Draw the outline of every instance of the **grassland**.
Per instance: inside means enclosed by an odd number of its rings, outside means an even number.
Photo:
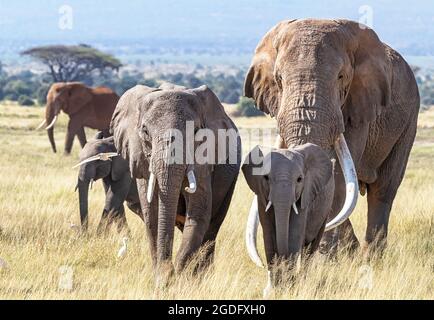
[[[13,105],[0,105],[0,257],[7,261],[9,267],[0,269],[0,299],[153,299],[153,276],[143,224],[133,213],[126,212],[131,232],[128,253],[124,260],[119,261],[115,258],[123,237],[113,230],[107,237],[97,237],[94,231],[101,214],[104,198],[102,184],[97,182],[90,194],[90,235],[81,237],[70,227],[70,223],[79,223],[77,195],[74,191],[77,172],[71,168],[77,161],[79,148],[76,140],[72,155],[68,157],[51,152],[46,133],[32,131],[43,118],[43,108],[24,108]],[[434,110],[421,114],[419,133],[411,157],[405,179],[395,202],[390,223],[389,246],[382,260],[372,262],[369,266],[363,264],[361,257],[350,258],[341,252],[336,261],[328,262],[317,256],[311,264],[302,267],[303,272],[293,287],[276,294],[277,299],[434,299]],[[244,245],[244,228],[248,209],[253,196],[241,175],[229,212],[218,238],[216,264],[199,278],[195,278],[186,273],[177,277],[172,286],[160,294],[159,298],[168,299],[260,299],[266,278],[265,272],[249,261]],[[361,198],[352,219],[358,238],[363,239],[366,222],[366,198]],[[273,120],[265,118],[234,119],[245,135],[254,127],[274,127]],[[72,291],[58,288],[60,266],[72,266],[74,283]],[[59,150],[63,150],[65,132],[66,116],[62,116],[54,132]],[[177,230],[175,248],[179,246],[180,234]],[[257,141],[244,144],[246,150]],[[260,252],[263,257],[263,248],[260,240]],[[94,134],[88,130],[88,137]]]

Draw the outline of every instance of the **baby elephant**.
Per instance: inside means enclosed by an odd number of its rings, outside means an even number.
[[[250,212],[247,228],[247,243],[249,255],[256,264],[263,266],[256,247],[256,236],[258,224],[258,217],[263,229],[264,240],[268,269],[272,270],[273,263],[283,260],[288,263],[289,270],[293,270],[299,256],[306,247],[306,253],[311,254],[318,248],[331,208],[333,197],[334,182],[333,165],[326,153],[319,146],[312,144],[305,144],[292,149],[279,149],[255,147],[247,156],[243,165],[242,170],[249,186],[256,195],[257,199]],[[269,270],[269,290],[271,285],[272,279],[277,280]],[[323,190],[332,190],[327,192]]]
[[[89,186],[98,179],[102,179],[106,195],[106,199],[102,217],[97,230],[98,233],[106,232],[114,221],[117,225],[118,232],[127,227],[123,203],[126,201],[129,208],[141,218],[142,216],[136,183],[135,179],[131,178],[128,162],[118,155],[113,141],[113,137],[104,138],[101,132],[97,134],[96,139],[88,142],[80,152],[80,158],[78,180],[77,187],[79,194],[80,214],[82,230],[87,232],[88,226],[88,192]]]

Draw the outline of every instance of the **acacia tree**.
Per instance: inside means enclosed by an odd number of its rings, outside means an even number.
[[[63,82],[82,81],[92,73],[98,71],[101,75],[107,69],[118,71],[122,64],[118,59],[109,54],[100,51],[88,45],[76,45],[72,46],[58,45],[52,45],[48,46],[43,46],[32,48],[22,52],[21,54],[30,56],[40,61],[48,67],[55,82]]]

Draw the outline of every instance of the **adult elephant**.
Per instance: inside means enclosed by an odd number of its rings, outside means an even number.
[[[42,128],[45,124],[53,152],[56,152],[56,146],[54,138],[54,126],[58,118],[60,111],[62,111],[70,117],[67,128],[67,132],[65,142],[65,154],[70,154],[75,136],[76,134],[83,148],[86,143],[86,137],[84,127],[108,131],[113,112],[119,99],[118,95],[110,89],[105,87],[90,88],[79,82],[69,82],[67,83],[54,83],[51,87],[47,95],[46,119],[39,125],[38,129]]]
[[[361,24],[346,20],[325,20],[307,19],[281,22],[270,30],[259,43],[245,81],[245,95],[254,99],[258,108],[276,118],[280,134],[278,147],[288,147],[309,143],[319,145],[330,157],[339,159],[340,167],[336,168],[334,200],[332,210],[323,240],[322,249],[333,249],[340,239],[352,249],[358,248],[359,244],[348,218],[356,204],[359,188],[363,196],[367,191],[368,207],[368,220],[365,238],[365,248],[385,248],[390,210],[403,177],[411,148],[415,138],[420,100],[414,76],[406,61],[393,49],[381,42],[373,30]],[[249,252],[257,256],[253,235],[256,224],[249,224]],[[257,219],[257,212],[252,219]]]
[[[163,89],[137,86],[127,91],[121,98],[114,113],[111,125],[116,148],[123,158],[128,160],[132,176],[137,179],[138,191],[147,229],[153,263],[156,270],[157,286],[165,284],[173,270],[172,257],[174,230],[180,199],[185,203],[185,222],[183,228],[182,242],[176,260],[176,269],[180,271],[201,246],[206,244],[204,265],[210,264],[213,256],[217,234],[226,215],[238,175],[241,159],[241,144],[236,127],[225,112],[220,102],[213,92],[205,86],[194,89],[188,89],[166,85]],[[203,150],[203,142],[205,136],[209,147]],[[205,159],[199,160],[202,153],[207,154]],[[206,158],[212,153],[216,157]]]

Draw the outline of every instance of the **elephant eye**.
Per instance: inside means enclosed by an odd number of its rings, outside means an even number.
[[[142,126],[142,131],[144,135],[148,136],[149,134],[149,133],[145,125]]]
[[[264,178],[267,182],[269,180],[269,176],[268,175],[264,175]]]
[[[281,74],[276,74],[275,78],[278,86],[281,90],[282,87],[282,78]]]
[[[338,77],[339,80],[343,79],[344,76],[342,75],[344,74],[340,74]]]
[[[303,179],[301,175],[300,177],[297,178],[297,183],[303,182],[302,181]]]

